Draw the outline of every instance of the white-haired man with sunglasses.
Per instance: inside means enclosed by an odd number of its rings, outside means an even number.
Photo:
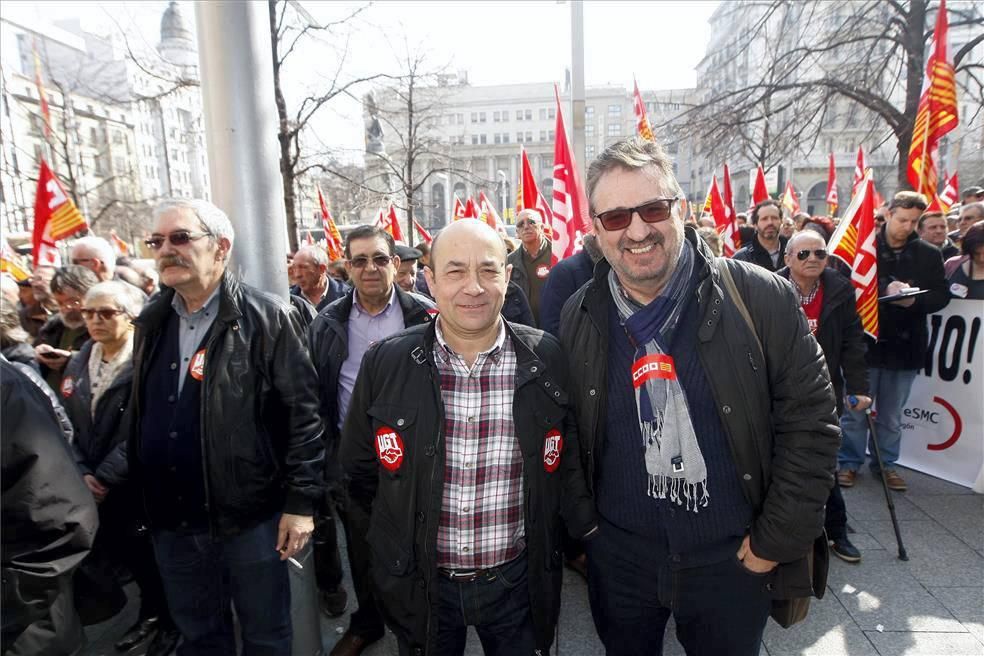
[[[834,391],[839,416],[846,405],[854,411],[862,411],[871,405],[867,365],[865,361],[866,343],[860,319],[856,309],[854,288],[850,281],[834,269],[826,267],[828,256],[825,239],[814,230],[804,230],[793,235],[787,243],[784,258],[785,266],[776,273],[790,281],[806,317],[811,331],[823,350]],[[831,551],[842,560],[853,563],[861,561],[861,553],[848,539],[845,503],[839,485],[833,485],[827,502],[825,525]]]
[[[525,209],[518,213],[516,222],[517,236],[521,242],[521,246],[507,256],[507,263],[513,266],[512,280],[523,292],[529,302],[536,325],[540,326],[540,303],[541,293],[551,270],[551,241],[545,237],[542,217],[538,211],[533,209]]]
[[[330,656],[355,656],[384,636],[385,625],[371,590],[369,579],[370,553],[366,535],[369,519],[368,509],[348,502],[341,481],[341,470],[337,458],[340,432],[346,418],[363,357],[371,345],[407,328],[430,322],[435,305],[422,296],[404,291],[395,282],[401,262],[392,236],[377,226],[361,225],[347,233],[344,249],[347,269],[353,289],[321,311],[309,328],[310,349],[319,377],[320,411],[325,427],[327,495],[319,509],[315,545],[316,572],[322,610],[330,615],[340,615],[345,606],[333,510],[338,514],[345,529],[350,566],[358,607],[351,615],[348,629],[330,652]]]
[[[822,355],[788,283],[749,263],[714,257],[692,227],[684,226],[682,193],[668,157],[657,144],[635,137],[611,144],[589,167],[587,189],[594,228],[605,259],[596,265],[594,275],[563,307],[560,340],[570,360],[570,392],[576,407],[581,458],[601,521],[597,537],[587,542],[589,597],[595,624],[608,655],[661,654],[667,620],[674,616],[677,636],[688,654],[758,655],[773,598],[807,597],[813,586],[806,558],[822,532],[824,505],[831,489],[839,436],[833,396]]]
[[[162,203],[154,210],[153,231],[145,243],[153,251],[164,289],[135,320],[133,417],[128,450],[132,479],[141,489],[169,609],[188,653],[236,653],[236,643],[229,608],[235,604],[244,652],[288,656],[291,652],[290,588],[286,561],[303,549],[314,528],[313,513],[320,496],[324,452],[316,389],[317,379],[297,312],[285,301],[241,283],[227,268],[235,234],[226,214],[207,201],[179,199]]]

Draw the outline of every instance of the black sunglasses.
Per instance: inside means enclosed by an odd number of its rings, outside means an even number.
[[[516,223],[516,229],[522,229],[528,225],[533,226],[539,225],[539,222],[532,220],[522,220]]]
[[[96,315],[101,319],[105,321],[110,321],[116,316],[125,312],[123,310],[107,308],[93,309],[85,308],[80,310],[80,312],[85,320],[90,320]]]
[[[806,261],[811,253],[819,260],[825,260],[828,255],[827,249],[817,249],[813,250],[805,249],[797,252],[796,255],[797,259],[801,261]]]
[[[638,207],[613,209],[593,216],[600,221],[605,230],[610,231],[623,230],[631,224],[632,217],[636,212],[645,223],[656,223],[668,220],[671,216],[673,205],[679,197],[654,199]]]
[[[371,259],[376,268],[382,268],[389,264],[392,260],[392,256],[386,255],[374,255]],[[350,263],[353,268],[360,269],[365,268],[370,260],[370,258],[363,256],[350,259]]]
[[[211,232],[196,232],[185,230],[179,230],[166,235],[153,235],[144,241],[148,248],[155,250],[159,250],[163,245],[165,241],[169,241],[172,246],[182,246],[199,239],[207,236],[211,236]]]

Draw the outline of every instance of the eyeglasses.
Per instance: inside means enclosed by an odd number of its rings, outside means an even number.
[[[107,308],[93,309],[87,308],[83,308],[80,312],[85,320],[91,320],[95,316],[97,316],[104,321],[110,321],[116,316],[124,313],[123,310]]]
[[[213,235],[209,232],[196,232],[185,230],[178,230],[165,236],[161,235],[153,235],[144,241],[148,248],[155,250],[159,250],[163,245],[165,241],[169,241],[172,246],[182,246],[204,237]]]
[[[889,211],[897,208],[908,209],[916,208],[922,210],[926,210],[927,208],[926,204],[919,200],[915,199],[903,198],[905,199],[893,200],[889,207]]]
[[[73,265],[83,265],[90,262],[96,262],[96,258],[73,258],[71,261]]]
[[[370,259],[376,268],[382,268],[388,265],[392,260],[392,256],[386,255],[375,255]],[[350,263],[353,268],[362,269],[368,265],[370,258],[363,256],[350,259]]]
[[[75,310],[81,307],[82,303],[81,299],[75,299],[62,302],[56,300],[56,304],[60,309],[69,310]]]
[[[522,229],[528,226],[534,227],[540,224],[536,221],[532,220],[522,220],[516,223],[516,229]]]
[[[616,231],[625,229],[630,225],[634,214],[638,213],[641,219],[647,223],[658,223],[668,220],[671,216],[673,205],[679,199],[678,197],[654,199],[638,207],[613,209],[593,216],[600,221],[606,231]]]
[[[797,252],[796,255],[797,259],[801,261],[806,261],[811,253],[819,260],[825,260],[828,255],[827,249],[817,249],[813,250],[805,249]]]

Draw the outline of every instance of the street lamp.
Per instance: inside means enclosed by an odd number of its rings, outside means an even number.
[[[499,180],[498,185],[500,190],[499,195],[500,207],[503,214],[506,212],[506,191],[507,177],[505,172],[500,169],[495,172]]]

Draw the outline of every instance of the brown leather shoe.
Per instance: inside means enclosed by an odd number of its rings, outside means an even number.
[[[368,638],[355,634],[350,631],[346,631],[329,653],[329,656],[357,656],[363,652],[367,647],[381,639],[382,636],[374,638]]]
[[[907,485],[904,479],[894,470],[885,470],[885,477],[887,486],[890,490],[897,491],[907,491]]]
[[[857,475],[856,471],[850,470],[843,470],[837,473],[837,481],[839,486],[845,488],[854,487],[855,481]]]

